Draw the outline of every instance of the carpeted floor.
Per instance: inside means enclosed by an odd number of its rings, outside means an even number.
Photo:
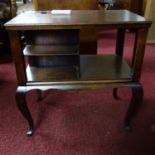
[[[129,133],[124,130],[122,122],[131,96],[131,91],[127,88],[123,88],[119,89],[119,95],[122,99],[118,101],[113,99],[111,88],[106,88],[89,91],[79,92],[70,92],[54,90],[45,92],[45,97],[43,101],[39,102],[35,101],[36,91],[29,92],[27,96],[28,104],[33,115],[36,129],[35,134],[31,137],[27,137],[25,134],[27,127],[27,123],[18,110],[16,106],[15,100],[16,80],[15,71],[13,63],[1,63],[0,66],[0,155],[155,155],[155,98],[154,94],[155,90],[155,68],[154,70],[155,62],[155,45],[147,45],[141,81],[144,86],[144,101],[142,106],[132,123],[133,127],[133,131]],[[107,33],[103,31],[99,36],[103,36],[107,39],[100,39],[98,43],[99,46],[98,53],[103,54],[107,51],[114,51],[114,43],[115,34],[111,31]],[[131,54],[132,35],[128,33],[126,41],[125,56],[128,62]]]

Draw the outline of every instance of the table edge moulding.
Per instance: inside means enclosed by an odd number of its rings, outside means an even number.
[[[126,10],[81,10],[79,11],[75,10],[71,10],[70,14],[63,14],[55,15],[51,14],[51,11],[35,11],[25,12],[17,16],[5,24],[6,29],[8,30],[11,42],[11,47],[15,65],[18,85],[16,93],[16,102],[19,109],[27,121],[28,121],[29,127],[27,135],[32,135],[35,130],[32,116],[27,105],[26,97],[26,93],[32,90],[36,90],[38,94],[38,99],[42,100],[42,92],[49,89],[70,90],[95,89],[105,87],[113,87],[113,96],[118,100],[117,88],[126,86],[132,89],[132,95],[130,103],[124,119],[124,125],[126,129],[130,129],[130,123],[137,110],[139,109],[143,99],[143,87],[140,81],[146,41],[148,30],[152,22],[143,17]],[[79,34],[81,28],[91,28],[100,29],[113,28],[117,29],[116,48],[114,54],[108,55],[93,55],[89,54],[85,55],[80,55],[80,49]],[[123,56],[124,43],[126,30],[130,30],[130,29],[134,30],[135,35],[133,52],[131,60],[131,65],[127,63]],[[26,46],[22,50],[20,32],[24,32],[27,39]],[[43,42],[39,40],[40,33],[44,39]]]

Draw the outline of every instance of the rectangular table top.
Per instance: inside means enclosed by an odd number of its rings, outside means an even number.
[[[71,10],[70,14],[52,14],[51,11],[30,11],[22,13],[17,16],[6,23],[5,22],[5,26],[7,29],[14,30],[26,30],[47,29],[68,29],[72,28],[73,29],[85,27],[98,27],[96,28],[105,27],[126,27],[133,28],[147,26],[147,27],[151,25],[151,21],[147,20],[143,17],[131,12],[127,10]]]

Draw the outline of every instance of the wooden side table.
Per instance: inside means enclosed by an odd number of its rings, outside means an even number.
[[[16,70],[18,85],[16,95],[16,102],[19,109],[28,122],[29,128],[27,135],[32,135],[34,128],[33,120],[26,103],[26,93],[31,90],[35,89],[38,93],[38,96],[41,100],[41,91],[49,89],[71,90],[76,89],[80,90],[83,89],[92,89],[107,86],[114,88],[114,97],[117,98],[117,88],[124,86],[129,86],[132,90],[132,97],[124,120],[124,124],[127,129],[129,129],[131,120],[141,104],[143,97],[143,88],[140,82],[145,46],[148,30],[151,24],[151,21],[146,20],[142,17],[126,10],[117,10],[97,11],[99,10],[87,11],[73,11],[69,14],[63,15],[65,14],[53,15],[50,11],[44,12],[40,11],[23,13],[13,19],[5,24],[6,27],[9,31],[11,42],[12,51],[16,68]],[[114,28],[118,29],[118,35],[116,43],[116,52],[112,55],[80,55],[79,33],[81,28],[95,28],[99,29],[110,28]],[[132,63],[128,64],[123,57],[123,52],[125,33],[125,29],[134,29],[135,36],[134,48],[133,52]],[[22,31],[26,31],[27,45],[23,51],[21,50],[19,32]],[[48,44],[40,45],[39,34],[44,33],[44,41],[49,43]],[[48,35],[53,36],[52,40],[47,40]],[[28,57],[28,62],[25,63],[24,57]],[[34,40],[33,36],[38,37]]]

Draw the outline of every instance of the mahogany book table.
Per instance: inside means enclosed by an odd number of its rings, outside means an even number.
[[[34,11],[22,13],[5,24],[6,29],[9,31],[11,42],[11,46],[16,69],[18,85],[16,93],[16,101],[19,109],[28,122],[29,127],[27,135],[32,135],[34,130],[33,120],[26,103],[26,93],[31,90],[37,90],[39,99],[41,96],[41,91],[49,89],[72,90],[91,89],[100,88],[105,86],[109,86],[113,88],[113,94],[116,99],[117,97],[117,88],[124,86],[129,86],[132,90],[132,97],[124,119],[124,125],[129,130],[130,122],[142,102],[143,96],[143,88],[140,82],[140,79],[143,61],[145,46],[148,30],[151,24],[151,21],[149,21],[140,16],[126,10],[110,10],[104,11],[94,10],[88,11],[84,10],[82,11],[72,11],[67,14],[53,14],[49,11]],[[79,33],[81,28],[94,28],[99,29],[114,28],[118,30],[116,41],[116,49],[114,54],[108,55],[80,55]],[[135,36],[134,47],[132,52],[133,54],[131,64],[128,64],[123,57],[123,51],[125,35],[126,30],[130,30],[130,29],[134,30]],[[21,46],[21,32],[24,32],[26,39],[26,45],[23,50]]]

